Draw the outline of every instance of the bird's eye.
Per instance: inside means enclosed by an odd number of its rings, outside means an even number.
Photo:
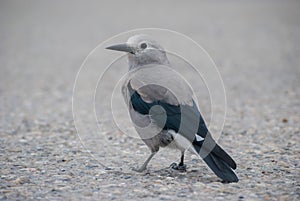
[[[145,43],[141,43],[140,47],[143,49],[147,48],[147,44]]]

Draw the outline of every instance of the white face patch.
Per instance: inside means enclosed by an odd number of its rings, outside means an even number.
[[[204,140],[204,138],[196,134],[195,137],[196,135],[196,141],[199,141],[197,142],[202,141]]]

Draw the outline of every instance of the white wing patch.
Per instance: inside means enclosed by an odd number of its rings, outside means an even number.
[[[197,142],[202,141],[204,140],[204,138],[196,134],[195,137],[196,135],[196,141],[199,141]]]

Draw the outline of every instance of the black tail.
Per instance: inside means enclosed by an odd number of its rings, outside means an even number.
[[[238,182],[238,178],[234,171],[235,168],[236,170],[236,164],[234,160],[218,145],[213,141],[212,137],[209,141],[213,142],[214,148],[210,151],[212,152],[206,152],[205,148],[207,149],[208,145],[207,140],[203,141],[198,141],[194,140],[193,145],[196,150],[201,156],[206,163],[214,173],[224,181],[227,182]],[[201,147],[203,146],[203,142],[205,143],[204,145],[205,147]],[[202,152],[204,152],[204,156],[203,154]]]

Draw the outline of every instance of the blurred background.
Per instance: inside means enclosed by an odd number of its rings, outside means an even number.
[[[114,1],[16,1],[0,0],[0,116],[0,199],[6,200],[27,199],[104,199],[108,200],[137,198],[174,200],[184,197],[188,199],[208,198],[235,199],[296,200],[300,195],[299,149],[300,97],[300,20],[300,1]],[[149,27],[170,29],[187,35],[203,46],[215,61],[225,84],[228,110],[223,134],[220,140],[221,145],[233,155],[239,166],[240,183],[223,187],[201,161],[195,162],[191,155],[187,157],[187,163],[194,172],[183,175],[159,171],[162,167],[167,167],[171,161],[178,158],[178,153],[163,153],[155,158],[150,168],[158,171],[148,176],[141,176],[131,172],[109,174],[80,146],[73,123],[72,108],[72,91],[76,75],[85,57],[101,42],[114,35],[128,30]],[[116,131],[108,134],[109,143],[113,144],[117,150],[122,148],[122,167],[129,167],[142,161],[135,159],[136,154],[141,158],[149,154],[147,149],[140,141],[132,141]],[[116,149],[111,149],[113,161],[120,161]],[[123,184],[129,182],[125,192]],[[96,153],[100,156],[105,157],[104,153]],[[165,157],[167,162],[158,161]]]

